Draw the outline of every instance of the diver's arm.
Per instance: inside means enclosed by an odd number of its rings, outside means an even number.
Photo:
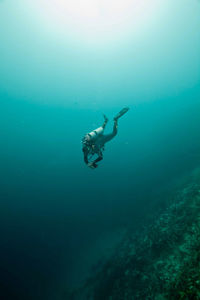
[[[84,154],[84,161],[87,165],[88,163],[88,159],[87,155]]]
[[[101,156],[100,154],[96,160],[95,159],[93,163],[96,163],[102,160],[103,158],[102,154]]]
[[[87,165],[88,163],[88,151],[86,147],[84,148],[83,149],[84,157],[84,161]]]
[[[98,153],[98,157],[92,162],[92,166],[95,168],[99,167],[97,166],[99,165],[95,164],[103,159],[103,155],[101,149]]]

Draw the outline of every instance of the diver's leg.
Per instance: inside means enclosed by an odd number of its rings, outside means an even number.
[[[104,122],[102,126],[103,128],[104,130],[106,126],[106,125],[108,122],[108,118],[104,115],[103,114],[104,118]]]
[[[103,135],[103,142],[105,143],[109,141],[114,138],[117,134],[118,124],[118,119],[124,115],[129,109],[130,108],[126,107],[122,109],[114,118],[114,122],[113,131],[112,133],[107,135]]]
[[[129,107],[127,107],[123,108],[114,118],[114,121],[116,121],[126,113],[129,109]]]
[[[118,127],[118,121],[116,120],[114,120],[113,130],[113,134],[112,132],[113,136],[115,136],[117,135]]]
[[[118,123],[116,119],[114,122],[113,128],[113,132],[111,134],[103,135],[103,144],[104,144],[111,140],[117,135],[118,129]]]
[[[90,137],[92,135],[94,138],[95,136],[98,137],[98,136],[103,134],[105,128],[108,121],[108,119],[104,114],[104,123],[98,128],[94,130],[90,133],[89,132]]]

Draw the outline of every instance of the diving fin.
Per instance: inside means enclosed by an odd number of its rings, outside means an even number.
[[[126,113],[129,109],[129,107],[127,107],[123,108],[114,118],[114,121],[116,121]]]

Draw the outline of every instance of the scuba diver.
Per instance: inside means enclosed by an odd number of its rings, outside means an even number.
[[[114,118],[114,122],[113,129],[112,133],[104,135],[104,130],[108,121],[108,119],[104,114],[104,122],[102,126],[85,135],[82,141],[83,146],[82,150],[84,155],[84,161],[87,165],[89,168],[94,169],[98,167],[97,163],[103,159],[103,152],[105,143],[109,142],[111,140],[116,136],[118,127],[118,119],[124,115],[129,109],[128,107],[124,107]],[[96,155],[98,155],[97,156],[96,160],[92,158]]]

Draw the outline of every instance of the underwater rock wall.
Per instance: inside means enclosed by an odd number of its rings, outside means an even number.
[[[114,255],[104,265],[100,271],[89,279],[85,285],[80,291],[79,295],[70,299],[111,300],[126,300],[143,299],[147,300],[176,299],[200,299],[200,169],[197,169],[187,176],[179,185],[174,187],[165,209],[160,213],[156,212],[140,231],[134,232],[130,231],[116,250]]]

